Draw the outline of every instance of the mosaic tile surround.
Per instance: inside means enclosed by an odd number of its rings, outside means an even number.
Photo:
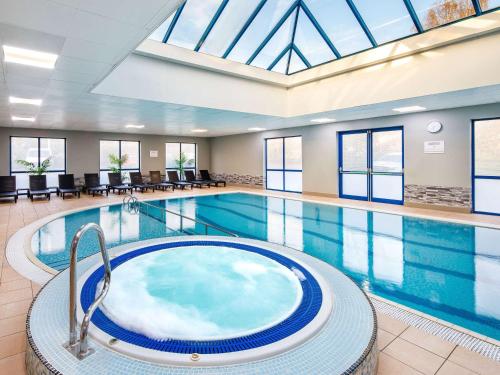
[[[171,367],[157,365],[132,359],[100,346],[91,339],[91,344],[96,350],[95,354],[83,361],[78,361],[62,348],[62,343],[66,341],[68,333],[67,300],[68,271],[64,271],[57,276],[41,290],[31,306],[27,322],[28,347],[26,354],[27,369],[29,374],[93,374],[100,373],[127,374],[237,374],[241,375],[260,374],[346,374],[367,375],[376,373],[378,353],[376,342],[376,321],[373,307],[364,293],[343,274],[322,262],[301,253],[293,254],[296,259],[314,268],[332,286],[334,302],[332,314],[322,330],[307,342],[289,351],[270,358],[248,363],[219,367]],[[79,275],[83,274],[98,259],[94,256],[79,262]],[[288,253],[280,247],[267,244],[267,248]],[[161,241],[145,241],[150,245]],[[260,241],[244,241],[257,245]]]

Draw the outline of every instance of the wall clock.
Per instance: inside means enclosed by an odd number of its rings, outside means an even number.
[[[438,121],[432,121],[428,123],[427,127],[427,131],[431,133],[437,133],[442,130],[442,123]]]

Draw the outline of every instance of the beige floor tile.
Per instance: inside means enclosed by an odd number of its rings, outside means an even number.
[[[399,338],[397,338],[383,350],[385,353],[413,368],[427,375],[432,375],[436,373],[445,360],[445,359],[422,348]]]
[[[24,332],[26,328],[26,315],[21,315],[13,317],[0,320],[0,337],[9,336],[20,332]]]
[[[446,359],[456,346],[456,345],[450,342],[443,340],[436,336],[427,333],[417,328],[414,327],[410,327],[402,333],[400,337],[404,339],[444,358]]]
[[[439,375],[475,375],[478,373],[473,372],[458,365],[450,361],[446,361],[436,374]]]
[[[380,353],[379,358],[377,375],[421,375],[421,373],[410,367],[390,356],[384,353]]]
[[[3,292],[12,291],[20,289],[27,288],[31,287],[31,283],[29,280],[25,279],[21,279],[19,280],[12,281],[6,282],[0,282],[0,293]]]
[[[384,330],[397,336],[401,334],[407,327],[408,329],[408,325],[398,320],[392,318],[386,315],[378,313],[377,316],[378,327]]]
[[[24,278],[12,269],[12,268],[3,266],[2,271],[0,282],[6,282],[18,280],[22,280]]]
[[[0,359],[1,359],[20,353],[24,352],[26,349],[26,336],[25,332],[20,332],[18,333],[0,338]]]
[[[3,319],[13,317],[19,315],[26,315],[27,313],[32,300],[28,299],[20,301],[16,302],[10,303],[4,305],[0,305],[0,319]]]
[[[25,353],[20,353],[13,356],[8,357],[0,360],[0,374],[11,375],[26,375],[25,362]]]
[[[382,350],[396,338],[396,336],[388,332],[381,329],[378,329],[377,336],[378,348],[380,351]]]
[[[465,368],[483,375],[496,375],[500,374],[500,363],[492,360],[459,346],[451,353],[449,360]]]
[[[0,292],[0,305],[19,301],[27,299],[32,299],[32,291],[31,287],[7,292]]]

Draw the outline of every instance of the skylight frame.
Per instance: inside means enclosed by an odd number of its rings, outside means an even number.
[[[276,52],[276,57],[267,68],[270,72],[288,52],[286,74],[295,74],[299,72],[289,73],[289,68],[292,51],[298,55],[307,69],[360,53],[387,44],[392,43],[442,27],[470,18],[475,17],[498,10],[500,6],[485,10],[481,9],[480,0],[469,0],[474,8],[471,15],[429,29],[425,28],[416,11],[412,0],[401,0],[414,26],[416,31],[398,39],[391,40],[378,44],[371,30],[356,6],[353,0],[344,0],[372,46],[349,54],[342,55],[335,46],[335,41],[325,31],[307,5],[304,0],[293,0],[288,9],[270,30],[244,64],[250,65],[273,37],[283,24],[291,17],[295,17],[291,43],[282,50]],[[314,65],[310,63],[294,42],[297,26],[298,15],[302,10],[311,23],[318,32],[326,45],[336,58]],[[221,57],[227,59],[231,52],[238,44],[245,33],[254,21],[269,0],[260,0],[240,29],[235,31],[234,37]],[[195,52],[199,52],[228,4],[230,0],[222,0],[213,16],[193,49]],[[167,44],[188,1],[203,1],[201,0],[186,0],[180,6],[175,13],[162,41]]]

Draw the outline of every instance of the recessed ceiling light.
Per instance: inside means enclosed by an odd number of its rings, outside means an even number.
[[[35,117],[25,117],[17,116],[13,116],[10,118],[14,121],[20,121],[33,122],[35,121]]]
[[[413,112],[425,110],[427,108],[420,106],[408,106],[406,107],[394,108],[393,111],[402,113],[409,112]]]
[[[3,44],[4,57],[4,61],[7,62],[15,63],[49,69],[54,69],[55,63],[58,57],[58,55],[50,53],[41,52],[33,50],[26,49],[4,45]]]
[[[203,133],[209,131],[206,129],[192,129],[191,132],[196,133]]]
[[[324,117],[326,118],[321,118],[311,119],[310,121],[314,123],[324,123],[335,122],[336,120],[332,118],[328,118]]]
[[[13,104],[27,104],[31,105],[40,106],[42,103],[42,99],[29,99],[16,97],[10,96],[9,98],[9,102]]]
[[[248,128],[248,131],[262,131],[266,130],[266,128],[254,127],[250,127],[252,128]]]
[[[145,127],[145,125],[138,125],[132,124],[128,124],[127,123],[126,128],[130,128],[141,129]]]

